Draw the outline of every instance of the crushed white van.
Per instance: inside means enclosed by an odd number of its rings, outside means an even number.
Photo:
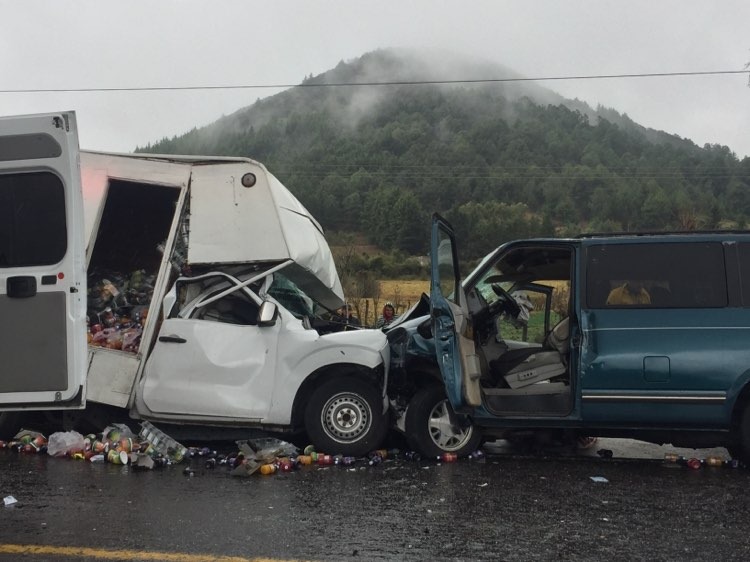
[[[127,409],[133,418],[181,424],[260,428],[279,431],[304,430],[321,450],[360,455],[378,446],[385,435],[389,352],[385,336],[378,330],[340,331],[320,320],[321,314],[343,305],[343,294],[332,256],[319,224],[283,185],[257,161],[235,158],[79,152],[74,112],[0,119],[0,364],[0,429],[10,430],[24,410],[79,408],[97,403]]]

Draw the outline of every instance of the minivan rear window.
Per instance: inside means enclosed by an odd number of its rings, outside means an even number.
[[[590,246],[587,251],[586,298],[588,308],[715,308],[726,307],[728,303],[726,275],[722,243],[715,242],[604,244]]]
[[[0,268],[6,268],[51,265],[58,263],[64,258],[67,250],[67,237],[65,199],[64,187],[60,178],[51,172],[18,173],[0,174]]]

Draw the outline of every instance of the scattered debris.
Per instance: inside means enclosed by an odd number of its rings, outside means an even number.
[[[17,499],[11,495],[4,497],[4,506],[7,507],[12,506],[17,503]]]
[[[238,451],[225,455],[206,447],[185,447],[149,422],[143,421],[137,437],[126,424],[113,424],[106,427],[101,433],[84,436],[74,431],[52,433],[48,441],[40,432],[23,429],[8,443],[0,441],[0,449],[8,449],[24,453],[47,453],[54,457],[130,466],[134,471],[149,470],[179,463],[187,458],[191,464],[182,471],[187,477],[196,476],[196,462],[201,462],[206,470],[227,467],[231,476],[248,477],[256,474],[269,475],[292,472],[303,467],[314,467],[320,470],[326,470],[333,466],[343,467],[350,471],[363,470],[396,461],[421,462],[423,457],[413,451],[402,451],[398,449],[378,449],[363,457],[333,455],[317,452],[312,444],[305,447],[302,455],[295,445],[276,438],[267,438],[236,441]],[[438,465],[442,462],[452,463],[460,459],[455,453],[445,453],[437,457]],[[478,449],[464,458],[474,461],[485,462],[485,454]],[[385,471],[396,470],[398,465],[384,468]],[[419,468],[429,470],[430,464]],[[478,486],[484,487],[489,484],[485,483]]]
[[[712,467],[718,467],[737,468],[744,467],[743,463],[737,459],[727,459],[717,456],[711,456],[701,459],[695,457],[689,458],[682,456],[677,453],[665,453],[664,460],[667,465],[685,466],[694,470],[698,470],[705,466]]]
[[[112,464],[125,465],[132,465],[135,470],[146,470],[181,462],[185,457],[188,450],[148,422],[143,422],[140,436],[136,437],[127,425],[114,423],[98,434],[91,434],[84,436],[75,431],[59,432],[53,433],[48,439],[41,433],[31,430],[23,429],[8,443],[0,440],[0,449],[8,449],[23,453],[46,453],[51,456],[79,460],[87,460],[93,463],[106,461]]]
[[[590,478],[593,482],[598,483],[607,483],[610,481],[606,478],[601,476],[591,476]]]

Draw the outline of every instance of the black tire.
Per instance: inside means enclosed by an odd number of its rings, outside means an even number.
[[[406,436],[411,448],[426,457],[436,457],[446,452],[454,453],[460,456],[469,454],[478,448],[482,438],[481,431],[476,426],[470,425],[465,428],[456,428],[449,422],[453,416],[452,408],[443,389],[439,386],[433,385],[419,390],[412,399],[407,409],[405,422]]]
[[[383,411],[383,400],[380,392],[375,386],[354,377],[342,377],[326,381],[312,393],[305,409],[305,426],[308,436],[318,452],[351,456],[361,456],[381,446],[387,430],[387,421]]]
[[[750,466],[750,404],[745,405],[745,406],[741,416],[740,422],[734,446],[729,447],[729,450],[732,457],[738,459],[747,466]]]
[[[19,412],[0,412],[0,439],[9,440],[19,431],[21,422],[21,417]]]

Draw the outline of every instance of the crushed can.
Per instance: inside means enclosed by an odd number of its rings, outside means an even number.
[[[455,453],[447,452],[446,452],[437,457],[437,460],[440,461],[448,463],[451,462],[456,462],[458,457]]]
[[[126,465],[129,459],[128,454],[124,451],[118,451],[113,449],[108,452],[107,457],[108,462],[113,463],[111,464]]]
[[[404,454],[404,458],[408,461],[410,461],[417,462],[421,460],[421,456],[418,452],[414,451],[408,451]]]

